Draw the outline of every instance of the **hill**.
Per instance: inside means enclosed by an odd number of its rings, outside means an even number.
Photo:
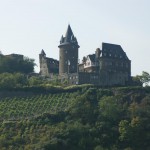
[[[102,88],[90,85],[83,85],[81,86],[75,86],[66,88],[56,87],[37,87],[15,88],[4,90],[1,89],[0,94],[0,150],[8,150],[10,149],[15,150],[21,149],[28,150],[70,150],[150,150],[149,140],[150,142],[150,87],[126,87],[103,89]]]

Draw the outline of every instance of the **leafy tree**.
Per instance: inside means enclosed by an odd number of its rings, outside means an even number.
[[[147,87],[148,85],[148,84],[150,81],[150,74],[147,72],[143,71],[142,74],[143,75],[137,75],[136,78],[138,78],[144,86],[144,83]]]
[[[34,59],[31,59],[27,57],[22,58],[24,59],[17,58],[19,59],[12,57],[0,56],[0,73],[8,72],[9,73],[13,73],[17,72],[26,73],[34,72],[34,67],[36,64],[34,63]]]
[[[26,76],[20,73],[12,73],[14,74],[10,73],[4,73],[0,74],[0,87],[2,88],[6,88],[19,87],[23,86],[27,84],[27,80]]]
[[[99,104],[99,116],[96,125],[96,127],[99,133],[100,143],[100,145],[104,147],[108,147],[110,148],[117,142],[117,138],[119,133],[118,132],[118,124],[122,117],[124,111],[120,102],[121,100],[120,101],[119,97],[111,96],[104,96],[100,99]]]
[[[28,83],[30,86],[42,84],[43,83],[41,78],[34,76],[33,76],[28,79]]]

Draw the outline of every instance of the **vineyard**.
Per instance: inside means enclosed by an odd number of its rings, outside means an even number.
[[[59,89],[53,88],[47,89],[36,88],[21,89],[18,93],[18,89],[13,91],[9,90],[6,92],[1,91],[0,106],[0,150],[142,150],[140,149],[149,150],[150,148],[150,91],[149,87],[141,88],[143,87],[129,87],[106,89],[95,87],[89,87],[79,87],[64,89]]]
[[[63,111],[67,111],[67,110],[71,104],[71,98],[73,101],[73,97],[75,97],[80,94],[78,93],[80,92],[76,92],[72,93],[66,93],[54,94],[38,95],[30,97],[26,97],[20,98],[21,97],[8,98],[4,98],[0,100],[0,120],[16,120],[31,119],[40,115],[45,114],[43,113],[48,113],[52,114]]]

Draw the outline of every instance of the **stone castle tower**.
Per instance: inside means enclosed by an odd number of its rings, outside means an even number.
[[[76,38],[73,33],[71,28],[69,24],[68,27],[67,31],[65,35],[65,37],[63,37],[63,34],[60,41],[60,45],[58,46],[59,48],[59,75],[62,75],[68,73],[66,74],[72,73],[76,73],[78,69],[78,50],[79,46]]]

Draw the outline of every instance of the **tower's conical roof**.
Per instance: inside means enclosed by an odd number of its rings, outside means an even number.
[[[69,42],[70,39],[71,41],[71,37],[74,37],[72,30],[69,24],[65,35],[65,37],[67,42]]]
[[[69,24],[64,38],[62,35],[60,42],[60,45],[58,47],[62,46],[63,45],[73,44],[74,45],[78,47],[79,47],[77,40],[73,33],[71,28]]]

